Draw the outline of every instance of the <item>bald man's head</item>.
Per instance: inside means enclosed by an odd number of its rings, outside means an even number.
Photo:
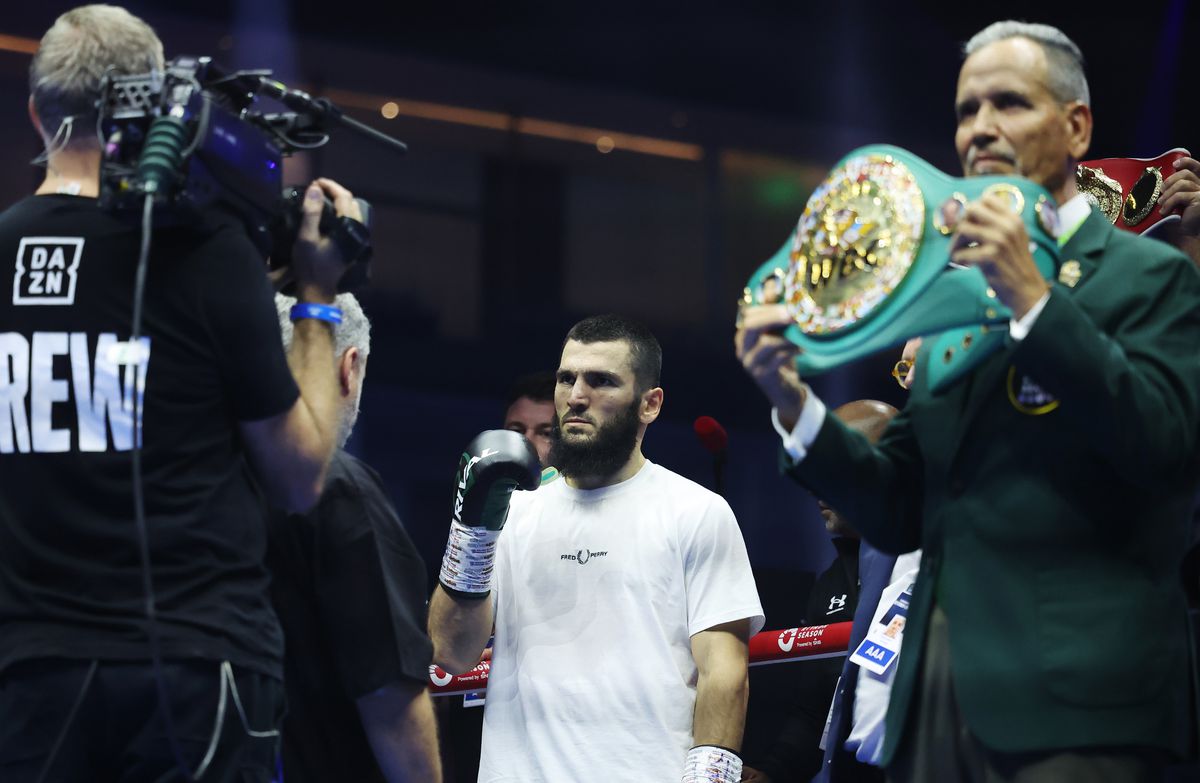
[[[857,400],[840,406],[832,412],[848,427],[863,434],[872,443],[877,442],[890,422],[899,411],[889,404],[874,400]],[[827,529],[831,535],[858,538],[858,533],[823,502],[818,499],[818,504]]]
[[[896,408],[884,402],[873,400],[857,400],[845,404],[835,409],[834,413],[845,425],[863,434],[873,443],[877,442],[892,419],[899,412]]]

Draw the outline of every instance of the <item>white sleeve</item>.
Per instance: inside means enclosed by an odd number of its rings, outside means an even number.
[[[500,609],[499,596],[504,590],[503,585],[506,580],[511,580],[510,565],[513,558],[513,549],[518,543],[520,536],[520,520],[532,493],[516,490],[511,495],[509,512],[504,527],[497,538],[493,567],[490,596],[493,604],[493,618],[498,617]]]
[[[1047,291],[1030,309],[1021,319],[1010,319],[1010,335],[1013,340],[1018,342],[1024,339],[1029,333],[1046,304],[1050,296],[1050,291]]]
[[[807,450],[813,443],[824,422],[826,415],[826,406],[805,384],[806,396],[804,406],[796,423],[789,434],[780,423],[777,409],[772,408],[772,424],[782,440],[784,448],[794,462],[799,462],[806,456]]]
[[[733,513],[724,499],[714,495],[694,524],[687,525],[681,541],[688,614],[688,634],[692,635],[718,625],[746,618],[750,618],[750,634],[754,635],[763,628],[765,620],[743,538]]]

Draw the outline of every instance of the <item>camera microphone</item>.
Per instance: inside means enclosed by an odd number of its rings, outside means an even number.
[[[344,114],[341,109],[325,98],[314,98],[304,91],[287,87],[284,83],[264,76],[259,76],[257,92],[278,101],[290,110],[315,117],[318,125],[344,124],[398,152],[407,153],[406,144]]]

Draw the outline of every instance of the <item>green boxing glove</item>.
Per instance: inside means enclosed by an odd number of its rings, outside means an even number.
[[[541,484],[541,468],[535,448],[521,434],[506,430],[491,430],[480,434],[468,445],[461,458],[456,476],[450,533],[439,576],[440,583],[447,592],[457,597],[481,599],[490,594],[496,546],[500,531],[507,519],[511,494],[515,489],[534,490]]]

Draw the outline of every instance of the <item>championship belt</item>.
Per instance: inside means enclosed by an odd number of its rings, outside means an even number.
[[[1012,312],[997,299],[980,270],[949,264],[952,236],[967,204],[988,194],[1001,194],[1025,223],[1035,264],[1048,280],[1056,279],[1058,267],[1058,221],[1055,203],[1046,189],[1021,178],[988,176],[965,179],[950,177],[911,153],[893,146],[873,145],[854,150],[841,160],[812,194],[794,232],[781,249],[754,273],[743,292],[742,305],[784,303],[793,319],[783,335],[802,349],[795,362],[800,375],[815,375],[918,336],[934,336],[939,352],[922,369],[935,391],[947,387],[1002,345]]]
[[[1159,200],[1165,179],[1175,173],[1173,162],[1189,155],[1187,149],[1175,148],[1153,159],[1125,158],[1108,158],[1079,162],[1076,178],[1078,187],[1092,205],[1108,218],[1116,227],[1139,234],[1153,232],[1168,222],[1181,219],[1179,215],[1162,215]]]

